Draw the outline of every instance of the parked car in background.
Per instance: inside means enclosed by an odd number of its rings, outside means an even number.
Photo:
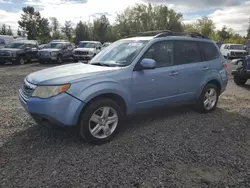
[[[54,40],[47,44],[45,49],[39,50],[38,56],[39,54],[39,61],[41,64],[53,62],[58,62],[56,63],[62,64],[64,60],[68,59],[73,57],[72,53],[74,48],[71,44],[70,42],[62,40]]]
[[[198,111],[207,113],[215,110],[220,95],[226,88],[228,81],[225,60],[216,44],[211,40],[200,34],[194,33],[190,33],[191,37],[185,37],[187,33],[178,33],[167,31],[153,36],[140,36],[132,38],[128,38],[117,41],[99,53],[87,64],[79,63],[66,65],[47,69],[30,74],[25,78],[23,86],[19,91],[19,97],[22,105],[40,125],[57,124],[64,126],[78,126],[80,134],[84,139],[90,143],[97,144],[102,144],[112,139],[117,134],[125,116],[144,109],[155,107],[185,104],[193,104]]]
[[[5,47],[7,45],[13,42],[14,38],[13,36],[5,35],[0,35],[0,49]]]
[[[245,56],[248,55],[248,52],[245,50],[243,45],[241,44],[222,44],[220,50],[223,56],[228,59],[235,58],[240,58]]]
[[[39,50],[46,48],[46,46],[49,44],[41,44],[37,47],[39,47]]]
[[[78,46],[77,47],[73,52],[74,61],[77,62],[79,61],[77,60],[86,60],[86,61],[90,60],[97,54],[101,51],[101,46],[102,46],[101,42],[97,41],[80,41]]]
[[[102,46],[102,50],[111,44],[111,42],[105,42]]]
[[[10,44],[6,45],[5,48],[0,49],[0,62],[1,64],[5,64],[7,62],[11,62],[17,64],[24,64],[27,62],[38,59],[38,45],[37,41],[31,40],[16,40]]]

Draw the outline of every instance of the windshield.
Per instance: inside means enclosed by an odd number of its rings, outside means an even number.
[[[244,50],[244,46],[242,45],[230,45],[230,49],[243,50]]]
[[[20,48],[20,49],[24,47],[24,43],[12,43],[7,45],[6,44],[6,48]]]
[[[46,48],[57,49],[62,49],[63,48],[63,44],[61,43],[51,43],[47,45]]]
[[[96,43],[90,43],[84,42],[80,42],[78,48],[95,48],[96,47]]]
[[[90,64],[98,64],[110,66],[125,66],[129,65],[132,61],[147,43],[149,41],[143,40],[139,41],[133,40],[121,40],[123,41],[118,41],[112,44],[107,47],[97,55],[90,61]]]

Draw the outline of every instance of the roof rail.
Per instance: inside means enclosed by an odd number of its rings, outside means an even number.
[[[193,38],[197,38],[210,39],[210,38],[201,34],[197,32],[173,32],[169,30],[155,30],[151,31],[140,32],[136,35],[132,35],[124,37],[125,38],[127,38],[139,36],[152,36],[153,34],[154,38],[156,38],[171,36],[189,36]]]
[[[193,38],[199,38],[210,39],[210,38],[201,34],[197,32],[175,32],[167,31],[169,32],[165,32],[157,34],[155,37],[156,38],[171,36],[185,36],[187,35]]]

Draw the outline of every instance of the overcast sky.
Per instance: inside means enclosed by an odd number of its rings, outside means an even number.
[[[205,15],[213,19],[218,29],[225,25],[232,28],[237,32],[245,36],[249,24],[250,10],[250,0],[0,0],[0,25],[4,23],[11,26],[15,31],[18,27],[17,22],[19,20],[23,6],[33,6],[38,10],[39,10],[43,17],[57,17],[59,21],[63,24],[65,20],[71,20],[74,24],[81,20],[86,21],[91,20],[99,15],[103,14],[107,15],[111,23],[115,21],[115,13],[121,11],[128,7],[137,3],[149,3],[164,4],[175,10],[175,11],[183,13],[184,17],[184,23],[189,23],[204,15]]]

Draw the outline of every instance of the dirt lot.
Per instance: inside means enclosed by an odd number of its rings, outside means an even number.
[[[250,187],[250,83],[245,87],[238,87],[230,79],[227,91],[221,96],[217,110],[210,114],[199,114],[186,107],[170,109],[163,109],[128,119],[123,130],[112,142],[101,146],[91,146],[83,142],[77,135],[75,131],[69,130],[59,130],[47,129],[36,125],[26,112],[22,108],[18,101],[17,92],[25,76],[34,71],[49,67],[35,64],[20,66],[14,66],[8,65],[0,67],[0,170],[0,187],[79,187],[191,187]]]

